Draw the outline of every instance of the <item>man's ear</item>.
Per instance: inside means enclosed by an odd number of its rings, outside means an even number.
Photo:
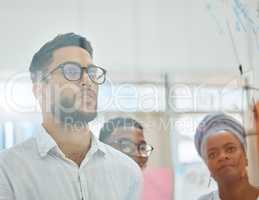
[[[35,98],[38,99],[42,96],[42,87],[43,87],[42,83],[36,83],[38,82],[34,83],[33,84],[32,91]]]
[[[254,106],[254,115],[256,126],[256,132],[258,135],[259,131],[259,101],[255,103],[257,104]]]

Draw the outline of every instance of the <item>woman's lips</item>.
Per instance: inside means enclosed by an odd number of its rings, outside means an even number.
[[[225,164],[221,165],[218,169],[218,171],[225,169],[225,168],[234,167],[234,165],[232,164]]]

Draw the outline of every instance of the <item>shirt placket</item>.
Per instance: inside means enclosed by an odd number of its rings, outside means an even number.
[[[79,168],[78,169],[78,177],[79,183],[81,194],[81,200],[86,200],[90,199],[89,194],[88,186],[87,184],[87,180],[85,179],[85,175],[83,171],[84,170],[86,170],[87,166],[87,162],[88,164],[89,160],[93,155],[95,151],[95,148],[91,148],[89,152],[86,156],[84,160],[82,162]]]
[[[64,160],[64,161],[69,163],[69,165],[70,165],[74,168],[76,168],[76,175],[78,183],[79,192],[80,192],[79,196],[79,200],[88,200],[87,184],[83,175],[82,168],[77,165],[76,163],[71,160],[67,158],[66,157],[60,150],[57,154],[57,156]],[[83,165],[83,162],[82,163]]]
[[[83,200],[87,200],[89,199],[88,190],[87,181],[86,183],[84,175],[81,171],[79,167],[78,172],[78,178],[80,190],[80,199]]]

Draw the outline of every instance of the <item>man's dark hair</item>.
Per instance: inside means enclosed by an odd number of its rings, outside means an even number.
[[[135,120],[131,118],[128,118],[119,117],[111,119],[105,123],[104,122],[104,126],[101,128],[99,138],[100,141],[105,142],[116,128],[137,128],[141,130],[143,130],[143,126],[138,122]]]
[[[58,35],[52,40],[48,42],[40,48],[38,52],[35,53],[32,59],[29,70],[31,73],[31,78],[34,83],[37,79],[37,74],[42,72],[44,67],[45,67],[50,63],[51,63],[53,55],[53,52],[58,49],[69,46],[75,46],[80,47],[84,49],[89,53],[92,58],[93,54],[93,50],[92,47],[90,43],[86,38],[76,34],[72,33],[65,33],[67,34],[62,34]]]

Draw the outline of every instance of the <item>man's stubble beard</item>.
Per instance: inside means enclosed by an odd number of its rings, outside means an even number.
[[[73,126],[77,126],[78,128],[84,126],[88,125],[88,123],[94,120],[97,116],[97,99],[96,97],[94,110],[90,112],[80,111],[75,104],[75,96],[71,97],[66,97],[62,96],[56,105],[55,103],[51,104],[51,112],[55,119],[57,119],[64,127]]]

